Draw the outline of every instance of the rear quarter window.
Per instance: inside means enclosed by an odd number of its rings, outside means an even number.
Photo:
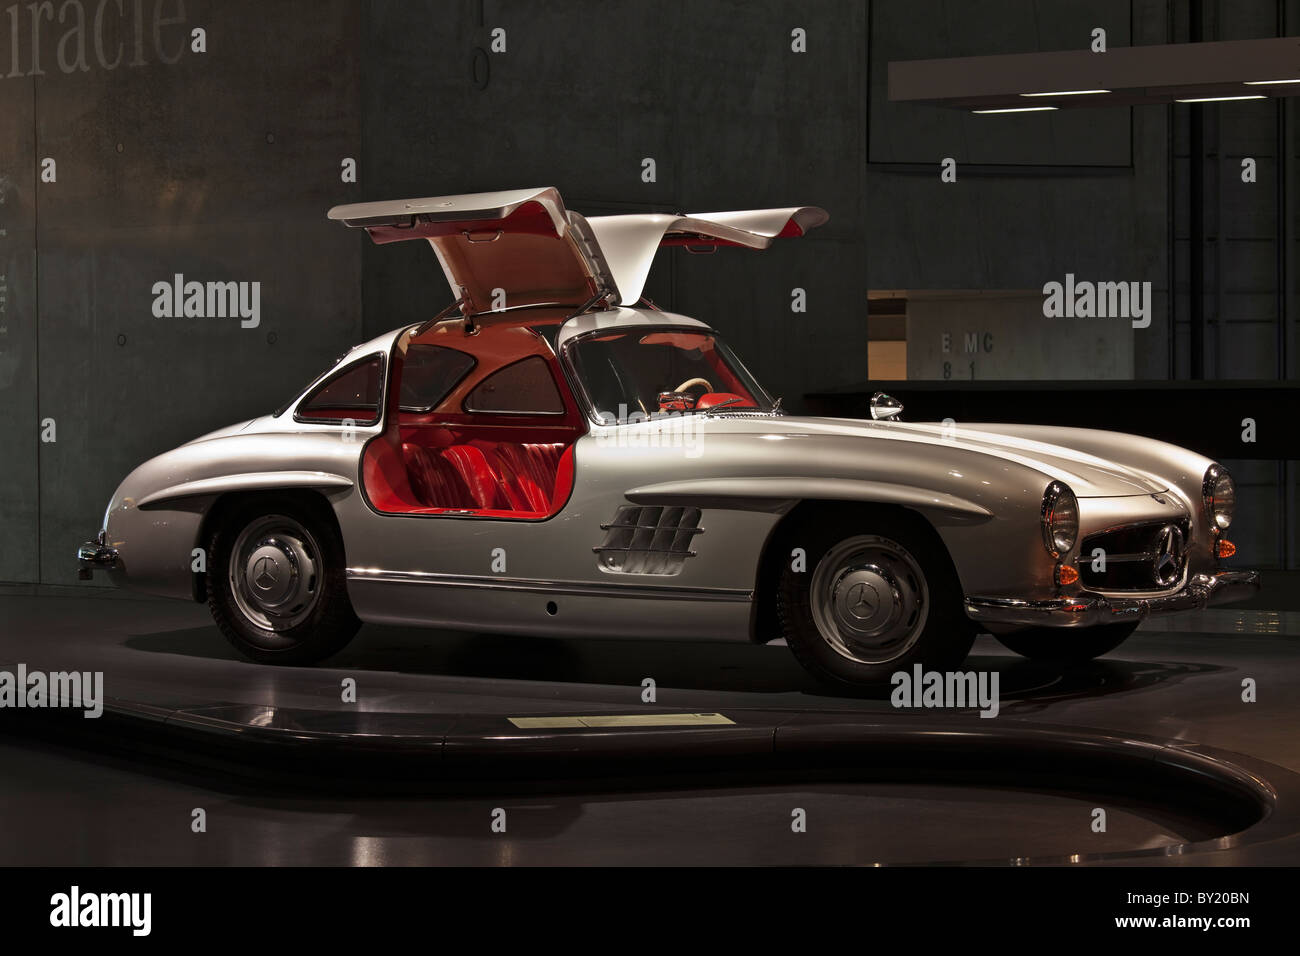
[[[299,404],[294,416],[296,421],[341,424],[348,420],[357,425],[374,425],[380,420],[380,397],[382,392],[383,364],[382,356],[376,355],[342,369],[319,385]]]

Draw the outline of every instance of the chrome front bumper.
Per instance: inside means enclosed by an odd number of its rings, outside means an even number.
[[[1195,609],[1243,600],[1253,596],[1260,588],[1259,572],[1254,571],[1223,571],[1212,575],[1196,574],[1178,592],[1152,597],[1109,597],[1088,593],[1075,597],[1036,601],[994,598],[967,598],[965,602],[966,615],[977,622],[1012,625],[1072,628],[1144,620],[1148,615]]]
[[[86,542],[79,546],[77,555],[78,563],[78,576],[80,580],[91,580],[94,570],[107,570],[117,567],[119,558],[118,551],[107,544],[107,536],[102,530],[95,540]]]

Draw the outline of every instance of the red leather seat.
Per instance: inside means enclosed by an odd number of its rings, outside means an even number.
[[[408,476],[413,491],[420,502],[428,507],[463,508],[476,508],[471,492],[455,467],[439,455],[411,443],[403,443],[402,450]]]
[[[459,444],[450,446],[442,451],[441,457],[453,466],[468,489],[474,508],[512,510],[496,471],[488,461],[482,450],[472,445]]]
[[[536,484],[518,474],[511,462],[501,456],[498,449],[493,449],[490,458],[500,479],[500,485],[512,511],[525,512],[532,512],[545,510],[540,489]]]
[[[512,506],[516,510],[526,510],[545,513],[550,511],[560,460],[565,447],[562,443],[531,443],[527,444],[502,442],[497,445],[493,454]]]
[[[411,494],[421,507],[511,512],[531,517],[553,514],[564,502],[555,498],[567,499],[572,479],[571,455],[566,459],[566,445],[562,443],[532,443],[492,442],[480,440],[474,444],[455,444],[441,449],[408,442],[401,443],[402,459]]]

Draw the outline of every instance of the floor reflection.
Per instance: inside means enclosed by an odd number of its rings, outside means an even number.
[[[1150,618],[1141,625],[1141,631],[1207,634],[1244,634],[1277,635],[1293,637],[1300,636],[1300,611],[1282,611],[1224,608],[1211,608],[1203,610]]]

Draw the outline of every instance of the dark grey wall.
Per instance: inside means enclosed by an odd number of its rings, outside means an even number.
[[[1003,19],[990,13],[989,5],[936,0],[919,0],[906,7],[917,16],[903,16],[904,5],[888,1],[875,4],[873,50],[872,159],[907,159],[912,162],[873,162],[867,177],[876,220],[889,227],[873,231],[869,253],[873,287],[888,289],[1040,289],[1048,281],[1063,281],[1067,272],[1092,281],[1151,281],[1156,299],[1152,327],[1136,333],[1114,322],[1105,334],[1133,338],[1139,378],[1146,375],[1144,363],[1168,349],[1166,237],[1166,109],[1160,108],[1063,111],[1059,113],[981,116],[935,107],[905,107],[884,102],[884,60],[1087,48],[1093,27],[1105,28],[1111,47],[1165,42],[1165,3],[1119,0],[1085,4],[1042,2],[1019,5],[1025,15]],[[958,183],[941,183],[937,165],[944,156],[958,160]],[[905,115],[906,147],[890,144],[891,130],[900,120]],[[1038,377],[1055,377],[1056,363],[1044,356]],[[1073,377],[1089,377],[1086,368]]]
[[[345,0],[237,4],[193,1],[139,4],[146,18],[137,31],[134,4],[108,4],[96,32],[97,2],[82,0],[69,6],[63,25],[42,16],[34,49],[30,10],[24,5],[17,38],[0,15],[0,178],[5,202],[0,208],[0,269],[6,288],[0,331],[0,477],[6,492],[0,507],[0,581],[62,583],[75,581],[74,547],[97,529],[107,500],[121,477],[142,460],[212,428],[271,409],[346,346],[360,339],[360,264],[354,239],[324,221],[324,208],[350,195],[338,177],[340,159],[359,152],[359,8]],[[261,325],[244,329],[237,318],[156,318],[152,287],[179,273],[192,280],[261,282]],[[86,19],[86,70],[78,60],[76,35],[58,50],[80,14]],[[190,51],[191,29],[206,29],[206,54]],[[55,160],[55,182],[41,182],[42,161]],[[53,419],[55,442],[42,441],[40,422]],[[153,37],[156,11],[167,23]]]
[[[888,105],[881,72],[888,58],[1026,51],[1084,45],[1092,25],[1106,26],[1112,44],[1186,40],[1185,3],[1160,0],[1086,2],[917,0],[527,2],[523,0],[278,0],[274,3],[171,0],[77,1],[17,6],[18,32],[0,9],[0,414],[0,581],[71,583],[74,546],[94,532],[115,483],[139,461],[204,431],[271,409],[349,344],[440,310],[451,297],[427,247],[415,242],[379,247],[324,220],[333,203],[554,184],[580,212],[693,211],[813,202],[832,212],[828,227],[765,253],[663,251],[647,293],[661,304],[720,326],[757,374],[796,407],[802,393],[866,379],[866,291],[870,288],[1031,289],[1068,271],[1105,279],[1152,279],[1157,291],[1155,323],[1132,343],[1139,378],[1187,374],[1185,343],[1171,354],[1166,305],[1173,275],[1181,343],[1186,339],[1186,136],[1177,111],[1161,108],[1002,121]],[[1262,185],[1276,163],[1278,109],[1220,113],[1208,186],[1223,214],[1215,276],[1221,322],[1207,374],[1266,374],[1276,355],[1260,326],[1277,277],[1253,242],[1276,231],[1276,194],[1234,192],[1229,174],[1237,149],[1259,151]],[[179,273],[189,279],[261,282],[261,325],[248,330],[235,318],[155,318],[152,285]],[[1272,35],[1274,0],[1208,3],[1206,38]],[[937,162],[950,155],[963,164],[959,184],[940,184]],[[1297,117],[1292,103],[1281,110],[1292,156]],[[1289,246],[1295,248],[1297,183],[1288,198]],[[808,312],[789,311],[793,288],[807,290]],[[1259,489],[1278,489],[1291,479],[1259,472]],[[357,159],[359,182],[342,182],[340,163]],[[806,30],[808,53],[791,52],[792,29]],[[1300,28],[1300,2],[1285,0],[1292,34]],[[43,158],[57,162],[57,182],[39,181]],[[188,47],[194,28],[206,30],[206,53]],[[1178,230],[1173,271],[1168,256],[1170,214]],[[496,27],[506,30],[506,52],[489,52]],[[58,441],[41,442],[41,420],[53,419]],[[645,157],[656,159],[657,181],[641,181]]]
[[[865,4],[840,0],[795,4],[778,0],[723,2],[462,2],[419,7],[397,0],[376,0],[370,5],[363,76],[365,137],[364,198],[431,195],[534,185],[556,185],[572,208],[585,213],[646,210],[693,211],[816,203],[831,211],[831,222],[802,241],[784,243],[762,255],[734,249],[700,257],[679,249],[661,251],[648,293],[659,305],[715,322],[758,375],[789,402],[812,385],[846,384],[866,375],[866,330],[863,315],[865,244],[869,216],[864,190]],[[429,248],[410,243],[366,250],[366,324],[374,332],[427,315],[450,300]],[[479,84],[472,77],[475,50],[489,51],[494,28],[506,30],[505,53],[479,53]],[[808,54],[791,52],[791,30],[807,30]],[[790,312],[793,288],[806,289],[808,313]],[[656,182],[641,181],[644,158],[657,162]]]

